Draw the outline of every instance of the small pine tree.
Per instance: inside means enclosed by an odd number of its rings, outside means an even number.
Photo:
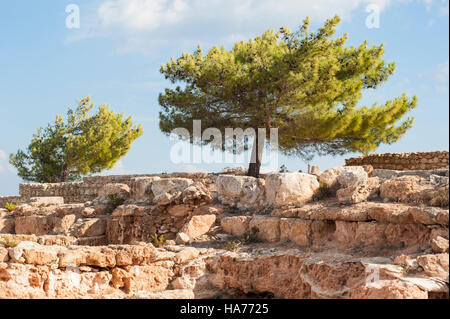
[[[19,176],[26,181],[41,182],[59,182],[74,181],[89,173],[96,173],[106,169],[111,169],[117,161],[129,151],[132,142],[143,134],[141,125],[133,125],[131,117],[124,120],[122,114],[118,114],[109,109],[109,105],[100,105],[97,112],[93,115],[88,114],[94,107],[94,103],[91,103],[90,96],[79,100],[79,106],[74,110],[69,108],[66,122],[60,114],[59,116],[45,128],[39,128],[28,147],[26,151],[19,150],[16,154],[10,154],[10,163],[17,168]]]

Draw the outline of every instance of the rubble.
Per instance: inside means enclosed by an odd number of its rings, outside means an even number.
[[[102,177],[103,184],[95,184],[97,191],[89,193],[88,200],[80,202],[67,202],[64,196],[31,196],[12,211],[0,210],[0,298],[215,298],[264,294],[279,298],[448,298],[448,221],[448,177],[444,173],[411,175],[373,169],[363,166],[333,168],[316,175],[297,173],[273,173],[259,179],[230,173],[213,175],[207,174],[120,177]],[[318,198],[314,196],[321,186],[332,190],[330,197]],[[52,184],[30,187],[41,191],[56,189]],[[375,268],[379,278],[374,282],[368,282],[368,278]],[[71,183],[65,190],[84,185]],[[97,178],[87,178],[86,182],[93,183]]]

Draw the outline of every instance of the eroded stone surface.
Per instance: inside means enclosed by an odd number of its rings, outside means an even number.
[[[343,167],[325,171],[318,176],[298,173],[270,174],[260,179],[243,176],[196,174],[181,174],[176,177],[142,176],[127,180],[117,176],[104,179],[110,182],[95,186],[103,189],[100,194],[93,192],[89,202],[64,204],[60,199],[39,198],[20,204],[12,213],[0,208],[0,298],[204,298],[256,296],[262,294],[279,298],[425,298],[448,297],[448,201],[448,176],[439,172],[385,177],[367,167]],[[322,199],[315,197],[319,184],[318,179],[332,191]],[[376,268],[380,279],[368,284],[367,277]],[[49,184],[35,190],[55,188]],[[107,197],[114,193],[118,201]],[[96,179],[87,178],[92,184]]]
[[[266,177],[265,185],[266,191],[266,197],[268,202],[276,206],[297,205],[303,204],[311,200],[319,187],[319,183],[317,180],[316,176],[302,173],[280,173],[276,174],[271,174]]]

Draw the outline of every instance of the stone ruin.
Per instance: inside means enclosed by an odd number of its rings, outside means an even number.
[[[449,164],[449,151],[435,151],[433,152],[421,152],[399,153],[394,153],[372,154],[365,156],[350,158],[345,160],[347,166],[351,166],[370,165],[374,168],[397,170],[423,170],[447,168]]]
[[[259,298],[449,298],[449,169],[398,171],[373,168],[369,166],[343,166],[329,169],[317,175],[301,173],[276,173],[257,178],[233,174],[185,174],[114,177],[91,177],[99,183],[63,185],[42,184],[22,186],[21,204],[11,211],[0,209],[0,298],[245,298],[249,296]]]

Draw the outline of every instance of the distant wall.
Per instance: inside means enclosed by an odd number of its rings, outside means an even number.
[[[380,169],[405,170],[425,170],[443,168],[448,168],[449,164],[449,151],[437,151],[435,152],[423,152],[401,153],[395,153],[373,154],[366,156],[351,158],[345,160],[347,166],[371,165],[375,168]]]
[[[65,203],[80,203],[92,200],[96,198],[100,188],[106,184],[111,183],[121,183],[131,185],[132,180],[137,177],[141,177],[158,176],[162,178],[167,177],[180,177],[189,178],[196,180],[204,177],[209,174],[203,173],[174,173],[170,174],[154,174],[132,175],[93,176],[84,177],[83,182],[61,183],[45,183],[23,184],[19,184],[19,192],[20,196],[15,199],[21,198],[26,200],[32,197],[37,197],[60,196],[64,198]],[[0,197],[0,204],[2,203],[2,197]],[[4,198],[10,198],[10,196]],[[5,199],[6,204],[7,199]],[[0,205],[2,207],[5,205]]]

